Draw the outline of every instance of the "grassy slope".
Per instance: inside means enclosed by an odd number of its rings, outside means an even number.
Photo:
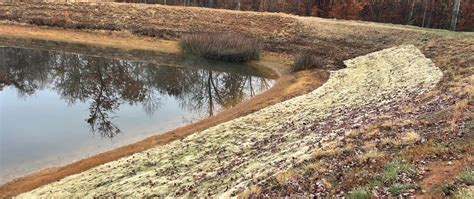
[[[399,43],[414,44],[444,72],[443,78],[436,88],[427,94],[405,101],[406,105],[382,116],[369,124],[349,132],[349,136],[343,139],[340,145],[315,152],[312,159],[286,172],[291,174],[291,183],[274,181],[270,186],[249,189],[248,193],[257,190],[257,194],[282,195],[297,195],[315,191],[331,195],[343,195],[354,188],[365,188],[370,196],[374,191],[378,196],[399,194],[399,190],[406,195],[420,195],[424,197],[441,197],[440,189],[447,181],[454,180],[458,172],[473,166],[474,140],[473,108],[474,82],[473,74],[474,70],[474,33],[455,33],[438,30],[425,30],[417,28],[398,26],[389,26],[371,23],[356,23],[348,21],[335,21],[313,18],[300,18],[307,28],[308,35],[317,35],[313,43],[318,43],[323,38],[336,42],[341,41],[345,42],[350,46],[365,40],[367,44],[382,47]],[[380,180],[387,172],[385,166],[395,161],[402,161],[416,169],[411,177],[399,172],[392,180]],[[423,179],[424,176],[443,176],[439,178]],[[468,186],[458,182],[458,186],[463,187]],[[362,51],[368,46],[362,46]],[[372,33],[378,33],[375,37]]]
[[[380,194],[389,194],[382,188],[392,186],[393,182],[380,182],[376,180],[384,171],[383,164],[398,159],[402,159],[415,166],[417,175],[412,177],[416,183],[425,174],[423,168],[431,162],[446,161],[453,159],[468,160],[473,165],[469,158],[472,156],[473,136],[473,67],[474,37],[472,33],[453,33],[394,25],[386,25],[364,22],[341,21],[312,18],[302,18],[279,14],[260,14],[248,12],[218,11],[206,9],[120,4],[91,4],[59,5],[45,4],[41,5],[27,4],[0,4],[0,19],[5,19],[42,25],[62,26],[72,28],[85,28],[128,31],[141,35],[176,38],[182,33],[197,31],[227,31],[262,38],[265,42],[267,50],[283,52],[291,54],[303,49],[310,48],[320,52],[329,68],[341,68],[344,60],[385,48],[401,44],[414,44],[444,72],[444,77],[438,87],[426,95],[414,98],[404,107],[365,126],[343,141],[353,146],[346,152],[342,146],[321,153],[327,155],[319,156],[319,151],[309,163],[294,168],[290,173],[297,174],[294,181],[299,183],[276,183],[251,190],[259,194],[284,195],[312,191],[311,187],[324,187],[325,192],[332,194],[340,194],[358,186],[367,186],[372,189],[377,185]],[[358,157],[365,154],[358,160],[349,157]],[[422,187],[429,190],[434,186]],[[351,165],[349,170],[343,165]],[[414,134],[405,134],[412,130]],[[434,185],[441,183],[433,181]],[[327,170],[333,171],[328,175]],[[403,140],[409,143],[404,145]],[[353,161],[360,162],[354,165]]]

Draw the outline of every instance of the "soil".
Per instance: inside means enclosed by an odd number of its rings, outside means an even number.
[[[429,172],[421,182],[421,189],[427,192],[418,196],[420,198],[427,198],[425,199],[434,198],[442,198],[444,197],[441,192],[434,190],[434,189],[438,188],[446,183],[453,181],[456,175],[463,171],[467,168],[474,166],[474,157],[469,156],[459,160],[438,161],[433,162],[427,167]]]

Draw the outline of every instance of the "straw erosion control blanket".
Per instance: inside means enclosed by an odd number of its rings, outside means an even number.
[[[265,185],[268,180],[274,178],[277,173],[291,168],[310,158],[313,152],[343,138],[348,131],[369,123],[382,115],[389,115],[392,107],[434,88],[442,77],[442,72],[413,45],[394,47],[345,61],[347,68],[333,72],[327,83],[312,92],[263,109],[248,115],[216,126],[189,136],[184,139],[160,146],[108,163],[39,188],[19,196],[21,198],[63,196],[91,197],[97,196],[235,196],[253,184]]]

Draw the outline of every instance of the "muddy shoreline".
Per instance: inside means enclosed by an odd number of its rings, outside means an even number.
[[[249,100],[242,103],[235,107],[224,111],[214,116],[186,126],[155,136],[150,137],[136,143],[128,145],[109,151],[63,166],[49,168],[18,178],[6,183],[0,187],[1,197],[11,197],[38,187],[58,180],[70,175],[78,173],[103,164],[159,145],[163,145],[175,140],[181,139],[193,133],[256,111],[262,108],[311,91],[323,84],[328,79],[328,73],[323,71],[309,71],[292,74],[287,73],[288,66],[281,63],[285,60],[277,55],[266,55],[259,64],[269,69],[276,72],[279,78],[273,87],[267,91]],[[0,40],[5,40],[6,36],[11,36],[7,33],[14,30],[18,31],[19,29],[27,35],[34,32],[28,37],[18,37],[15,39],[22,39],[21,47],[36,47],[41,46],[34,41],[47,40],[60,45],[63,41],[58,37],[54,38],[55,34],[67,37],[67,33],[68,35],[77,39],[73,42],[79,46],[90,45],[96,46],[99,49],[107,49],[113,47],[117,47],[115,43],[99,42],[90,44],[89,37],[108,37],[104,34],[95,32],[73,31],[69,31],[14,25],[10,25],[2,24],[2,29],[0,29]],[[141,38],[122,35],[118,37],[126,37],[130,42],[129,46],[125,45],[119,46],[115,49],[123,49],[127,52],[134,50],[139,52],[166,53],[173,55],[173,53],[161,51],[164,49],[141,49],[134,45],[134,41],[141,41]],[[168,41],[164,41],[172,48],[172,42]],[[149,42],[154,43],[164,42],[154,40]],[[78,49],[67,49],[73,51]],[[44,36],[48,33],[48,37]]]

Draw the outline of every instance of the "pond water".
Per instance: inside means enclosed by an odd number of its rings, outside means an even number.
[[[80,159],[126,144],[132,143],[152,135],[156,135],[199,120],[231,107],[271,87],[275,81],[250,72],[226,71],[222,63],[214,70],[211,62],[182,62],[181,67],[133,61],[117,60],[100,57],[43,50],[0,47],[0,183],[39,169],[63,164]]]

